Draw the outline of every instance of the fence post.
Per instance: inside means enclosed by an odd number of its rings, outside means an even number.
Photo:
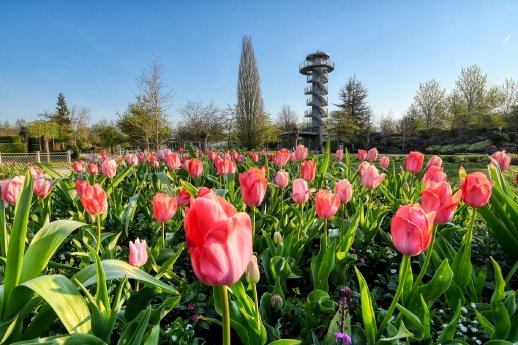
[[[67,160],[68,164],[71,164],[71,152],[69,149],[67,152]]]
[[[36,151],[36,161],[37,163],[41,163],[41,160],[40,151]]]
[[[0,153],[0,165],[2,163],[2,159],[1,152]]]

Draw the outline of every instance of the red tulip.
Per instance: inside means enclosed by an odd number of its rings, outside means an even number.
[[[184,151],[183,147],[180,147],[178,151],[181,155],[182,153],[183,155]]]
[[[52,182],[44,179],[45,178],[38,178],[34,180],[33,189],[33,194],[37,196],[42,199],[43,199],[48,196],[52,188]]]
[[[282,167],[287,163],[290,158],[290,153],[286,148],[282,148],[276,152],[274,159],[274,163],[278,166]]]
[[[423,164],[424,160],[424,156],[421,152],[415,151],[411,151],[407,157],[405,161],[405,170],[413,174],[419,173],[422,169]]]
[[[490,198],[494,181],[489,181],[486,175],[480,172],[471,173],[461,180],[462,199],[466,204],[471,206],[477,208],[481,207],[487,204]]]
[[[98,215],[102,214],[106,211],[108,207],[107,198],[106,194],[102,187],[98,184],[94,184],[93,186],[86,186],[83,191],[81,198],[81,201],[84,208],[90,215]]]
[[[420,254],[426,250],[430,243],[432,235],[435,213],[434,211],[426,213],[418,203],[410,205],[400,206],[391,221],[391,234],[394,245],[404,256],[415,256]]]
[[[182,188],[179,192],[177,199],[177,205],[181,207],[188,206],[189,206],[190,200],[191,197],[189,193],[186,189]]]
[[[433,155],[429,160],[427,163],[426,168],[427,169],[432,166],[434,166],[441,167],[442,163],[442,159],[438,156],[437,155]]]
[[[75,183],[75,189],[77,193],[79,198],[81,199],[84,190],[87,186],[91,186],[90,185],[88,180],[76,180]]]
[[[188,171],[192,178],[200,178],[203,172],[203,163],[199,160],[197,158],[193,158],[195,159],[190,160],[188,166]]]
[[[5,181],[1,182],[2,200],[6,203],[13,206],[16,205],[19,195],[23,186],[24,180],[24,176],[20,175],[15,177],[9,181]]]
[[[338,210],[340,206],[340,199],[338,195],[330,192],[331,191],[321,189],[315,194],[316,212],[320,218],[327,219],[331,218]]]
[[[296,160],[300,161],[304,161],[308,155],[308,148],[304,147],[304,145],[300,144],[299,144],[294,151]]]
[[[181,162],[179,157],[178,154],[174,153],[171,153],[163,158],[164,163],[165,163],[170,170],[178,170],[181,166]]]
[[[511,162],[511,158],[508,154],[507,156],[505,149],[504,151],[498,151],[492,154],[491,157],[497,161],[501,171],[503,172],[503,171],[507,170]]]
[[[186,241],[189,251],[194,272],[197,277],[206,285],[231,285],[238,281],[244,273],[252,255],[252,227],[250,217],[244,212],[238,213],[232,205],[222,198],[218,196],[211,190],[205,194],[191,199],[190,203],[191,207],[187,210],[184,222],[184,226],[186,234]]]
[[[386,175],[384,173],[380,174],[379,173],[377,168],[373,165],[369,165],[361,171],[360,175],[361,181],[367,189],[374,189],[378,187],[383,181]]]
[[[423,177],[423,181],[424,179],[425,183],[428,181],[438,182],[445,181],[447,180],[447,176],[444,172],[442,167],[437,167],[439,166],[431,165],[427,170],[424,176]]]
[[[285,188],[288,185],[289,181],[289,174],[285,171],[281,169],[277,173],[275,180],[276,185],[281,188]]]
[[[265,171],[264,167],[260,169],[253,167],[251,167],[248,171],[239,175],[239,179],[241,190],[243,200],[247,206],[252,207],[256,207],[260,205],[264,198],[267,189],[268,181],[265,177]]]
[[[347,179],[345,179],[338,181],[335,185],[335,193],[339,196],[341,204],[345,204],[349,202],[352,196],[352,194],[353,188],[351,184]]]
[[[313,189],[309,189],[308,186],[307,181],[303,179],[297,179],[293,181],[292,194],[292,198],[295,203],[300,204],[307,202],[311,193],[315,190]]]
[[[390,161],[388,156],[382,156],[379,161],[379,164],[381,168],[386,169],[388,168]]]
[[[455,210],[461,199],[462,195],[462,191],[460,190],[453,195],[450,185],[445,181],[435,182],[429,181],[425,183],[425,188],[422,193],[421,204],[425,212],[435,211],[436,215],[434,221],[435,224],[444,224],[451,221]]]
[[[378,150],[375,148],[371,148],[367,153],[366,159],[369,161],[376,161],[378,156]]]
[[[153,206],[153,215],[155,219],[159,222],[164,223],[170,220],[174,215],[176,211],[177,207],[177,202],[176,198],[171,197],[163,193],[157,193],[153,198],[152,202]]]
[[[80,160],[81,161],[76,161],[71,164],[73,170],[77,173],[82,172],[84,168],[84,161]]]
[[[99,174],[97,173],[99,173],[99,169],[97,164],[91,163],[90,165],[89,163],[88,170],[91,175]]]
[[[108,178],[112,178],[116,175],[117,171],[117,161],[114,159],[107,159],[105,160],[104,160],[101,166],[101,170],[104,176]]]
[[[343,150],[337,150],[335,154],[336,161],[340,161],[339,162],[343,160],[344,156]]]
[[[252,153],[251,152],[250,157],[252,161],[252,162],[257,163],[259,158],[258,154],[256,153]]]
[[[131,240],[129,243],[129,258],[128,260],[131,265],[137,267],[143,266],[147,261],[148,257],[147,250],[147,244],[145,240],[141,241],[137,238],[134,244]]]
[[[310,182],[314,180],[315,176],[316,166],[316,162],[312,160],[307,160],[302,163],[301,172],[302,177],[308,182]]]
[[[357,155],[358,155],[358,159],[361,161],[365,161],[367,157],[367,151],[365,150],[359,149]]]

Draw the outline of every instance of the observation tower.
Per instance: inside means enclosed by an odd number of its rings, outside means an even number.
[[[323,132],[323,119],[328,116],[327,106],[328,104],[328,89],[327,85],[328,81],[328,74],[334,70],[334,62],[330,60],[330,56],[327,52],[317,51],[308,55],[303,63],[300,64],[299,69],[300,73],[307,76],[307,83],[311,84],[304,89],[304,94],[310,96],[305,103],[312,108],[305,111],[305,117],[311,117],[311,126],[303,130],[306,132],[311,132],[316,134],[317,150],[321,152],[324,144],[327,139],[327,134]]]

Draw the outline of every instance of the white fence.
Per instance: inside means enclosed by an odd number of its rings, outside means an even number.
[[[38,163],[61,163],[67,165],[71,163],[71,152],[69,151],[61,153],[49,153],[49,154],[37,152],[33,153],[0,153],[0,164],[13,163],[29,164]]]

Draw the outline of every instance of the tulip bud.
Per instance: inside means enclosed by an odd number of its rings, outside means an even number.
[[[249,284],[257,284],[260,278],[260,274],[258,265],[257,258],[254,254],[251,258],[246,270],[246,278]]]
[[[283,305],[283,301],[282,297],[278,294],[274,294],[271,298],[271,305],[274,309],[279,310],[281,309]]]
[[[408,182],[405,181],[403,185],[403,188],[404,192],[408,194],[410,190],[410,188]]]
[[[276,231],[273,236],[273,242],[277,245],[281,244],[283,242],[283,238],[280,232]]]

